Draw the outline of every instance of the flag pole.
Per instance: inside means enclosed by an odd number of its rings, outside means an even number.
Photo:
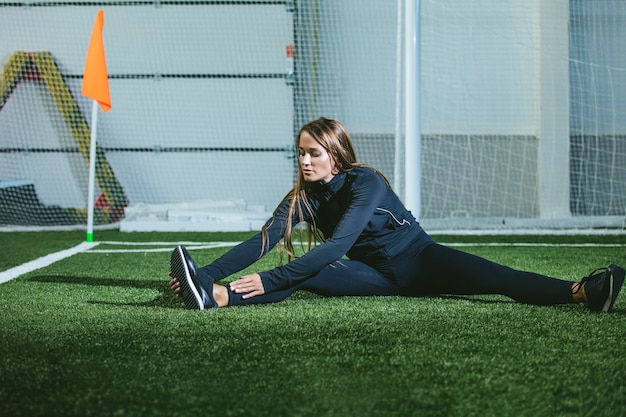
[[[82,92],[83,95],[93,100],[92,111],[91,134],[89,160],[89,175],[86,242],[93,242],[93,233],[95,194],[95,184],[97,133],[98,105],[105,113],[111,109],[111,102],[108,81],[108,73],[106,67],[106,59],[104,51],[103,35],[104,19],[104,14],[103,10],[99,10],[96,17],[91,36],[83,75]]]
[[[98,103],[94,100],[92,104],[91,133],[90,147],[89,168],[88,202],[87,228],[86,239],[87,242],[93,242],[94,235],[93,233],[95,193],[96,146],[98,111]]]

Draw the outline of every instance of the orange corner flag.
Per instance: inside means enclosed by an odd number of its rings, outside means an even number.
[[[111,103],[105,54],[102,34],[104,25],[104,12],[99,9],[93,28],[83,74],[82,94],[98,102],[103,111],[106,112],[111,109]]]

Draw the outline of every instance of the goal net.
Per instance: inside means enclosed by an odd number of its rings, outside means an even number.
[[[555,0],[547,3],[518,0],[423,0],[419,2],[420,114],[406,116],[403,60],[406,0],[363,0],[206,1],[0,2],[0,225],[9,226],[85,225],[87,209],[89,123],[91,102],[80,94],[83,67],[91,29],[98,9],[105,11],[104,38],[113,108],[98,117],[95,224],[118,224],[122,230],[257,230],[295,181],[296,163],[293,137],[301,125],[320,116],[338,118],[350,129],[360,161],[379,167],[404,199],[406,164],[419,164],[421,173],[421,213],[415,213],[428,230],[469,229],[626,227],[626,61],[622,28],[626,19],[626,5],[619,1]],[[418,162],[403,153],[406,117],[419,118],[423,156]]]

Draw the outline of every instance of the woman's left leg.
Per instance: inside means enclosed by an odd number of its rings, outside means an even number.
[[[414,259],[415,277],[409,292],[413,295],[432,295],[439,294],[462,295],[499,294],[507,296],[519,302],[538,305],[551,305],[573,303],[572,290],[572,282],[553,278],[535,273],[520,271],[496,263],[483,258],[438,244],[432,244],[423,249],[417,256],[417,266]]]
[[[284,300],[297,290],[306,290],[319,295],[328,296],[372,296],[377,295],[382,296],[397,295],[401,292],[398,286],[371,267],[361,262],[349,260],[340,260],[324,268],[314,276],[291,287],[247,299],[242,298],[243,294],[234,293],[227,287],[229,301],[228,306],[273,303]]]

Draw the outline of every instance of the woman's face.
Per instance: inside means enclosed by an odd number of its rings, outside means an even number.
[[[327,183],[335,176],[337,172],[334,161],[330,154],[307,132],[303,131],[300,135],[299,142],[299,164],[305,181],[310,182],[322,181]]]

